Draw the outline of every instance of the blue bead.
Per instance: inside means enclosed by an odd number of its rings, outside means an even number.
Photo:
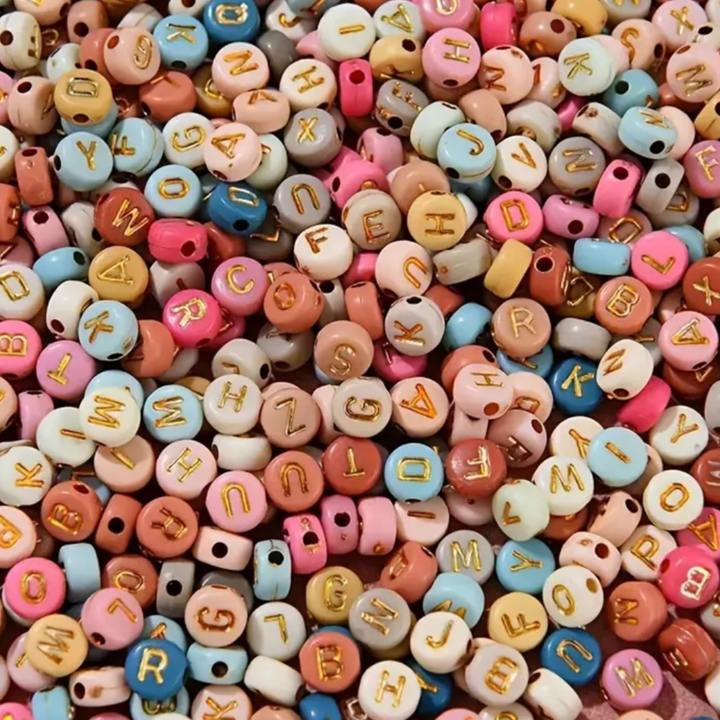
[[[113,300],[101,300],[90,305],[81,316],[78,329],[78,340],[85,351],[97,360],[112,362],[119,360],[131,352],[135,346],[139,332],[137,316],[124,304]]]
[[[190,708],[189,692],[183,687],[176,695],[162,701],[143,699],[137,693],[133,693],[130,698],[129,707],[132,720],[157,720],[157,716],[169,713],[176,713],[182,715],[187,715]]]
[[[209,198],[213,190],[221,184],[221,181],[210,173],[203,173],[200,178],[202,193],[202,203],[199,213],[203,222],[210,222],[210,217],[208,213],[208,204]]]
[[[161,130],[145,119],[137,118],[128,118],[120,121],[113,129],[108,142],[113,156],[115,172],[141,177],[149,174],[156,169],[163,157],[165,146]]]
[[[614,243],[609,241],[583,238],[576,241],[573,250],[573,265],[580,271],[606,276],[620,276],[626,274],[630,265],[631,247],[623,243]]]
[[[167,165],[156,169],[148,179],[144,189],[144,195],[159,217],[188,218],[196,214],[202,201],[202,192],[199,179],[193,170],[181,165]]]
[[[495,568],[499,581],[505,589],[511,592],[522,592],[535,595],[541,593],[546,579],[556,568],[556,562],[552,550],[542,541],[538,539],[532,539],[524,542],[508,541],[503,544],[496,558]]]
[[[188,662],[184,653],[173,643],[166,640],[154,639],[140,640],[129,649],[125,662],[125,674],[126,682],[130,689],[142,698],[150,700],[166,700],[178,694],[184,685],[188,667]]]
[[[200,432],[204,419],[201,400],[189,389],[179,385],[167,385],[157,389],[148,396],[144,403],[142,412],[144,425],[153,438],[167,444],[180,440],[191,440]]]
[[[66,247],[53,250],[39,257],[33,265],[32,269],[39,277],[47,294],[51,294],[61,283],[70,280],[83,281],[87,279],[90,262],[88,255],[82,250],[76,247]]]
[[[707,248],[703,234],[697,229],[689,225],[681,225],[677,226],[670,226],[663,229],[674,235],[684,243],[688,249],[691,263],[701,259],[707,256]]]
[[[586,685],[596,677],[602,667],[602,654],[600,646],[594,636],[585,630],[562,628],[548,635],[543,642],[541,649],[540,659],[542,666],[555,673],[571,685],[575,687]]]
[[[248,663],[247,651],[239,646],[232,646],[220,648],[211,648],[203,646],[198,643],[192,643],[188,649],[187,654],[190,678],[199,682],[222,685],[239,685],[243,679]]]
[[[643,157],[654,160],[667,157],[677,140],[677,131],[672,123],[667,120],[657,111],[643,107],[634,107],[627,110],[622,118],[618,130],[618,136],[622,143],[630,150]]]
[[[101,572],[97,553],[93,545],[87,543],[63,544],[58,551],[58,563],[64,570],[67,586],[67,601],[73,603],[83,602],[95,592],[101,589]]]
[[[464,620],[471,629],[479,622],[485,607],[484,593],[480,585],[468,576],[450,572],[452,573],[441,573],[437,576],[432,585],[423,598],[422,607],[425,614],[436,611],[443,611],[455,613]]]
[[[231,184],[221,183],[213,190],[207,202],[207,213],[210,219],[222,229],[233,235],[245,236],[259,230],[267,215],[267,204],[263,196],[249,184],[240,182]]]
[[[645,107],[649,104],[653,106],[657,105],[659,98],[659,92],[657,84],[647,72],[637,69],[632,69],[619,74],[608,89],[604,92],[602,102],[621,117],[632,107]]]
[[[197,69],[207,57],[209,46],[208,32],[198,19],[188,15],[172,15],[162,19],[153,30],[153,35],[157,42],[161,57],[162,64],[167,68],[182,71],[191,71]]]
[[[87,132],[102,138],[107,139],[117,122],[117,118],[119,113],[117,105],[113,100],[110,112],[100,121],[92,125],[78,125],[68,121],[62,117],[60,118],[62,130],[66,136],[80,132]]]
[[[438,163],[450,178],[465,182],[478,182],[488,176],[495,164],[496,158],[496,145],[490,133],[485,129],[472,123],[461,123],[445,130],[440,139],[437,150],[437,159]]]
[[[384,468],[384,479],[388,492],[397,500],[405,502],[427,500],[438,495],[442,489],[444,478],[444,470],[441,458],[430,446],[419,443],[407,443],[396,448],[387,458]]]
[[[204,7],[202,21],[212,44],[222,46],[235,42],[253,42],[260,32],[261,24],[260,13],[254,0],[212,0]]]
[[[106,485],[95,476],[82,476],[82,482],[87,485],[93,490],[94,490],[103,507],[105,507],[109,501],[113,493],[107,485]]]
[[[187,640],[181,625],[174,620],[161,615],[151,615],[145,617],[141,635],[141,639],[150,639],[151,637],[166,640],[173,643],[179,647],[183,652],[187,652]]]
[[[322,371],[314,361],[313,364],[313,369],[316,377],[321,384],[326,385],[339,385],[341,381],[337,381],[331,378]]]
[[[426,670],[416,660],[408,660],[407,664],[414,672],[421,686],[421,695],[419,704],[416,711],[417,715],[436,717],[449,707],[454,691],[452,675],[433,673]]]
[[[285,599],[289,595],[291,584],[291,576],[292,572],[291,557],[288,545],[282,540],[263,540],[255,544],[254,553],[254,565],[255,569],[253,591],[257,598],[264,601],[271,601]]]
[[[602,401],[603,394],[596,381],[597,364],[583,358],[571,357],[558,364],[551,374],[548,381],[552,392],[555,404],[567,415],[571,416],[580,415],[588,415],[598,407]]]
[[[108,180],[113,170],[113,157],[107,143],[100,137],[86,131],[80,131],[64,138],[58,143],[52,162],[53,167],[59,180],[73,190],[80,192],[86,192],[99,188]]]
[[[300,714],[303,720],[343,720],[342,714],[336,701],[332,696],[320,693],[308,694],[300,701],[299,706]]]
[[[101,388],[106,387],[123,387],[128,390],[140,408],[143,406],[145,394],[142,385],[135,377],[124,371],[118,370],[106,370],[95,376],[90,382],[86,388],[85,395]]]
[[[611,427],[603,430],[593,437],[588,448],[586,461],[592,472],[599,476],[606,485],[617,488],[626,486],[640,478],[646,468],[648,457],[645,443],[639,435],[630,429],[622,427]]]
[[[58,685],[33,693],[30,703],[30,707],[34,720],[67,720],[73,716],[74,709],[67,688]]]
[[[483,333],[488,326],[492,317],[492,312],[483,306],[476,303],[465,303],[454,312],[446,322],[445,332],[443,338],[443,346],[446,350],[451,351],[464,346],[476,343],[479,335]]]
[[[307,19],[316,19],[324,14],[329,9],[339,4],[340,0],[324,0],[324,2],[319,2],[316,0],[288,0],[287,5],[294,14]]]
[[[494,184],[490,176],[487,176],[480,181],[472,183],[467,183],[456,180],[450,180],[451,191],[454,193],[465,193],[480,209],[485,207]]]
[[[498,350],[496,357],[499,365],[503,372],[510,374],[518,372],[530,372],[543,378],[547,378],[551,371],[554,360],[553,350],[549,343],[538,353],[529,357],[522,361],[511,358],[502,350]]]

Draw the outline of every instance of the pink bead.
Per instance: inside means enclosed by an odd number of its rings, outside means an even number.
[[[681,100],[694,103],[708,101],[720,88],[720,58],[714,46],[702,43],[683,45],[668,60],[666,71],[666,80],[673,93]],[[693,80],[686,83],[682,80],[688,80],[691,74]]]
[[[587,98],[572,95],[568,95],[567,97],[555,110],[560,120],[562,132],[566,133],[570,131],[575,117],[582,108],[588,102]]]
[[[326,541],[320,520],[315,516],[307,514],[288,516],[283,522],[283,536],[290,549],[293,572],[297,574],[312,574],[326,565],[328,552]]]
[[[92,594],[83,605],[81,615],[82,628],[89,642],[96,647],[106,650],[118,650],[133,644],[141,635],[143,628],[143,610],[135,596],[124,590],[113,588],[104,588]]]
[[[199,442],[191,440],[181,440],[168,444],[158,456],[155,465],[155,472],[158,484],[166,494],[188,500],[200,496],[205,487],[215,479],[217,471],[217,465],[213,454],[206,446]]]
[[[662,691],[663,679],[661,668],[655,659],[646,652],[635,649],[626,649],[609,656],[604,665],[601,677],[601,685],[611,705],[619,710],[629,710],[649,707],[656,701]],[[644,681],[637,680],[640,676]]]
[[[39,256],[51,251],[69,246],[69,241],[64,227],[60,219],[54,210],[48,206],[43,206],[30,209],[23,213],[22,224],[26,235],[33,244]]]
[[[342,495],[333,495],[320,500],[320,517],[327,543],[329,553],[333,555],[347,554],[355,551],[358,545],[360,528],[357,509],[353,500],[349,497]]]
[[[148,236],[148,242],[150,253],[156,260],[167,263],[176,264],[190,262],[197,262],[206,257],[208,243],[207,230],[205,225],[190,220],[166,218],[157,220],[151,224]]]
[[[308,33],[296,43],[296,51],[300,57],[312,57],[328,65],[334,73],[337,73],[338,63],[328,57],[323,49],[319,36],[319,32],[315,30]]]
[[[647,432],[658,422],[662,414],[669,404],[672,392],[670,386],[660,377],[652,376],[645,387],[635,396],[620,407],[617,414],[617,423],[625,426],[640,434]]]
[[[259,166],[262,159],[262,145],[256,132],[246,125],[241,123],[228,123],[215,130],[203,147],[203,158],[208,170],[216,177],[223,181],[234,182],[242,181],[251,175]]]
[[[365,189],[378,189],[389,193],[389,187],[386,175],[380,166],[364,160],[359,160],[354,162],[343,162],[340,167],[325,179],[321,178],[330,191],[332,197],[339,209],[343,208],[349,199],[358,192]],[[321,173],[317,172],[319,178]]]
[[[217,350],[231,340],[244,337],[246,327],[246,320],[244,316],[234,315],[221,306],[222,318],[222,324],[217,336],[205,347],[209,350]]]
[[[717,565],[705,548],[688,545],[674,549],[661,562],[657,581],[660,588],[667,600],[682,608],[689,609],[699,608],[709,602],[717,590],[720,583],[720,575]]]
[[[428,361],[428,355],[414,356],[407,356],[400,353],[388,343],[380,341],[374,344],[374,352],[372,364],[373,369],[378,376],[386,382],[392,384],[404,379],[423,375],[427,367]]]
[[[720,559],[720,548],[718,544],[718,527],[720,527],[720,511],[711,507],[705,507],[699,516],[686,528],[679,531],[675,536],[680,547],[696,547],[705,552],[716,562]]]
[[[35,550],[38,539],[36,527],[28,514],[18,508],[3,505],[0,509],[0,540],[4,541],[0,549],[0,567],[4,570],[12,567],[20,561],[30,557]]]
[[[214,271],[211,282],[211,291],[213,295],[220,304],[234,315],[245,316],[254,315],[261,310],[266,292],[270,284],[264,267],[257,261],[247,257],[237,257],[222,262]]]
[[[0,322],[0,374],[9,380],[28,376],[34,371],[38,357],[42,349],[42,341],[36,330],[26,322],[17,320],[6,320]]]
[[[519,191],[509,191],[501,194],[488,204],[483,218],[492,237],[499,242],[513,239],[528,245],[534,244],[541,234],[543,227],[543,212],[538,202],[529,194]]]
[[[14,84],[13,79],[6,73],[2,72],[0,75],[0,90],[3,94],[0,103],[0,125],[8,125],[8,102],[7,97],[12,89]]]
[[[667,290],[676,285],[681,281],[689,262],[689,252],[686,245],[675,236],[667,231],[659,230],[643,235],[632,247],[631,262],[632,273],[652,290]]]
[[[212,79],[218,91],[231,101],[241,93],[262,88],[267,85],[270,75],[269,67],[267,59],[263,52],[255,45],[244,42],[235,42],[226,45],[216,54],[212,64]],[[227,124],[219,130],[226,130],[229,124]]]
[[[479,716],[474,712],[468,709],[460,708],[455,708],[444,712],[435,719],[438,720],[479,720]]]
[[[26,692],[37,692],[50,687],[56,683],[57,679],[36,670],[27,659],[26,653],[27,633],[23,633],[15,639],[8,650],[6,659],[9,676],[13,683]]]
[[[385,497],[368,497],[358,501],[357,508],[361,523],[361,530],[358,551],[361,555],[373,556],[389,554],[394,549],[397,536],[397,517],[392,501]]]
[[[426,42],[422,51],[422,63],[426,76],[432,81],[444,87],[454,88],[464,85],[472,80],[476,75],[480,66],[481,53],[478,44],[470,34],[457,28],[444,28],[433,34]]]
[[[208,345],[217,335],[222,325],[222,315],[219,303],[213,296],[201,290],[189,289],[178,292],[169,299],[163,310],[163,323],[168,327],[175,342],[180,347],[203,347]]]
[[[687,371],[696,371],[707,365],[715,356],[718,350],[718,333],[713,322],[706,315],[692,311],[682,311],[676,313],[662,324],[658,337],[659,347],[665,360],[676,369]]]
[[[66,340],[51,343],[44,348],[37,359],[36,372],[39,385],[51,397],[66,401],[72,401],[82,397],[88,384],[98,372],[97,363],[82,347],[78,342]]]
[[[66,594],[66,582],[63,570],[55,563],[44,558],[32,557],[20,561],[8,571],[3,588],[4,599],[9,610],[25,620],[33,621],[58,611],[64,603]]]
[[[481,363],[472,363],[462,368],[457,375],[453,384],[453,398],[456,406],[463,412],[474,418],[493,420],[504,415],[513,403],[514,397],[513,384],[505,373],[493,365]]]
[[[489,2],[482,6],[480,13],[480,38],[482,47],[486,51],[498,46],[517,45],[517,38],[518,32],[515,7],[513,3],[501,2]]]
[[[35,256],[32,247],[28,241],[20,235],[16,235],[13,241],[15,244],[11,246],[4,244],[0,244],[0,266],[10,264],[18,264],[31,268],[35,260]]]
[[[429,33],[434,33],[444,28],[458,28],[467,29],[475,16],[475,8],[473,0],[417,0],[423,25]]]
[[[265,489],[262,483],[251,473],[243,471],[231,471],[218,476],[209,486],[205,501],[206,508],[214,524],[225,530],[236,533],[242,533],[250,531],[261,523],[267,514],[268,506]]]
[[[369,62],[363,59],[353,59],[342,62],[338,69],[338,84],[340,100],[340,108],[343,115],[349,117],[361,117],[372,114],[374,100],[374,91],[372,69]]]
[[[366,282],[374,282],[378,253],[360,252],[354,255],[350,268],[342,275],[341,280],[343,287],[346,288],[357,283]]]
[[[0,716],[5,720],[33,720],[33,714],[28,706],[18,703],[12,702],[0,703]]]
[[[720,194],[720,170],[717,169],[720,164],[720,141],[712,140],[703,140],[691,146],[683,159],[683,163],[688,183],[692,192],[701,198],[717,198]]]
[[[114,712],[105,712],[94,715],[89,720],[130,720],[127,716]]]
[[[26,391],[18,394],[18,414],[20,422],[19,433],[19,439],[35,441],[37,428],[41,420],[50,412],[54,409],[54,404],[52,398],[46,392],[37,391]]]
[[[668,0],[667,2],[663,2],[653,14],[651,22],[658,28],[664,37],[667,49],[671,52],[688,43],[692,43],[697,35],[698,29],[708,21],[707,15],[699,3],[685,3],[685,0]],[[684,21],[678,21],[680,16]]]
[[[593,207],[598,213],[614,218],[620,218],[627,214],[642,180],[642,172],[636,164],[622,159],[616,159],[607,166],[596,187],[593,199]]]
[[[362,158],[379,165],[387,175],[404,164],[404,153],[401,138],[381,128],[369,128],[362,133],[358,142],[357,149]]]
[[[600,217],[596,210],[588,204],[578,200],[567,198],[561,195],[552,195],[545,202],[542,209],[544,224],[546,230],[561,237],[573,240],[585,237],[593,237],[600,221]]]

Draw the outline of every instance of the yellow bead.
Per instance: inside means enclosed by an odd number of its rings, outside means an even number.
[[[355,600],[364,590],[363,583],[355,573],[345,567],[333,566],[324,569],[314,574],[307,584],[306,589],[306,603],[308,611],[319,624],[347,625],[350,608]]]
[[[511,239],[503,243],[490,268],[484,278],[484,287],[495,295],[503,299],[509,299],[516,290],[530,266],[533,258],[533,252],[527,245]]]
[[[551,9],[551,11],[564,17],[580,28],[585,36],[599,35],[607,23],[608,17],[607,11],[600,0],[556,0]]]
[[[68,676],[80,668],[86,658],[88,651],[88,641],[79,623],[66,615],[52,614],[36,621],[29,629],[26,644],[27,659],[35,669],[53,677],[64,677]]]
[[[718,104],[720,101],[720,91],[707,101],[705,105],[695,118],[694,125],[697,132],[703,139],[712,140],[716,140],[720,139],[720,116],[717,110]]]
[[[583,319],[590,319],[594,314],[596,292],[599,287],[600,283],[597,277],[583,273],[572,267],[568,283],[567,297],[566,302],[552,309],[559,317],[571,317]]]
[[[490,608],[488,618],[488,634],[492,640],[511,646],[521,652],[525,652],[539,645],[545,636],[548,628],[548,619],[546,611],[541,602],[529,594],[520,592],[513,592],[498,598]]]
[[[430,251],[441,251],[455,246],[465,234],[467,219],[464,207],[458,198],[450,193],[435,190],[421,194],[411,205],[407,217],[408,230],[415,241]]]

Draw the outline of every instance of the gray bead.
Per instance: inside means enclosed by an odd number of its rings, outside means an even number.
[[[606,166],[606,160],[603,150],[594,142],[587,137],[578,136],[564,139],[556,145],[551,152],[548,159],[548,173],[551,180],[564,195],[584,195],[594,190]]]
[[[376,588],[367,591],[358,596],[350,609],[349,618],[349,627],[355,639],[373,649],[378,650],[386,650],[394,647],[404,640],[410,629],[411,621],[411,613],[407,602],[397,593],[391,590],[382,588]]]
[[[243,575],[234,572],[219,570],[213,570],[205,574],[201,579],[200,586],[203,587],[209,585],[219,585],[231,588],[241,595],[245,601],[247,607],[248,613],[252,612],[254,604],[254,597],[251,584]]]
[[[447,535],[440,541],[435,552],[440,571],[446,573],[457,573],[467,575],[480,584],[484,583],[493,573],[495,558],[492,547],[487,539],[479,533],[471,530],[458,530]]]
[[[388,80],[378,90],[374,114],[380,125],[401,137],[408,136],[412,125],[419,112],[429,104],[429,100],[423,91],[410,83],[400,80]]]
[[[329,191],[319,179],[307,174],[299,174],[287,178],[279,185],[274,194],[273,203],[278,215],[279,222],[284,228],[293,233],[298,234],[309,227],[326,222],[330,214],[332,203]]]
[[[276,217],[271,212],[258,230],[246,237],[246,252],[249,257],[262,262],[273,262],[282,261],[291,256],[295,238],[293,234],[281,227]]]
[[[342,146],[342,135],[333,116],[327,111],[317,108],[308,108],[295,114],[286,127],[284,134],[284,143],[290,158],[297,163],[306,167],[315,168],[321,167],[327,164],[336,157]]]
[[[286,35],[279,31],[275,30],[268,30],[257,38],[256,44],[267,58],[272,77],[275,84],[279,83],[281,77],[288,66],[300,58],[293,42]],[[263,6],[259,2],[258,5]]]
[[[163,563],[160,570],[156,603],[158,613],[172,618],[179,617],[184,617],[185,607],[193,591],[195,571],[195,562],[188,560],[170,560]]]

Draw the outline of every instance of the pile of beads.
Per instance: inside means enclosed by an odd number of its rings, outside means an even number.
[[[0,626],[11,641],[0,663],[0,717],[4,720],[64,720],[85,707],[99,720],[299,720],[577,720],[594,682],[623,720],[656,720],[669,673],[686,684],[702,680],[708,705],[720,713],[720,481],[720,364],[716,323],[720,294],[720,0],[518,0],[514,3],[465,0],[169,0],[165,11],[129,0],[5,0],[0,21],[0,291]],[[608,654],[606,634],[622,648]]]

